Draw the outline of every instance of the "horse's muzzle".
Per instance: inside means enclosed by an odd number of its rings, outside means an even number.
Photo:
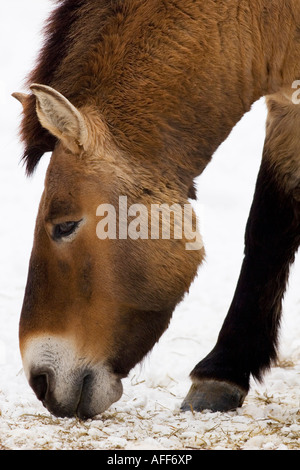
[[[52,415],[59,417],[72,417],[76,416],[81,419],[91,418],[105,411],[111,404],[120,399],[122,392],[122,384],[120,378],[113,374],[105,364],[97,363],[93,365],[87,365],[89,361],[83,357],[76,359],[73,348],[63,342],[48,338],[45,339],[40,338],[34,341],[26,351],[23,360],[25,372],[30,385],[39,399]]]

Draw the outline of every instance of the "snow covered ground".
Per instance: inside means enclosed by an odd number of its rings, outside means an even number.
[[[252,198],[264,139],[265,106],[263,101],[256,103],[251,112],[242,120],[216,154],[213,162],[199,181],[199,196],[198,211],[207,253],[207,261],[202,267],[189,295],[176,311],[169,329],[142,365],[137,366],[125,381],[123,398],[100,417],[84,422],[74,419],[58,419],[51,416],[36,399],[24,376],[18,348],[18,322],[26,279],[35,218],[49,156],[45,156],[35,176],[27,180],[19,160],[22,149],[17,137],[20,112],[20,105],[10,97],[11,92],[23,90],[22,80],[31,67],[40,45],[39,30],[52,5],[49,0],[11,0],[0,4],[0,61],[1,65],[0,84],[0,202],[1,212],[0,235],[0,449],[155,449],[159,450],[200,449],[300,449],[300,314],[300,263],[297,257],[290,281],[290,287],[285,301],[279,364],[266,376],[264,384],[258,385],[254,383],[243,407],[235,412],[225,413],[180,413],[179,407],[190,385],[188,376],[190,371],[213,347],[233,294],[242,258],[244,229]]]

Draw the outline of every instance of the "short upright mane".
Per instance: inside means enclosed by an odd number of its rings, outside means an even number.
[[[39,83],[51,86],[55,83],[57,72],[65,57],[67,56],[69,47],[72,42],[72,31],[74,24],[80,20],[82,9],[87,8],[88,4],[95,3],[82,0],[55,0],[59,4],[50,17],[45,27],[45,42],[39,55],[35,69],[31,72],[26,81],[27,86],[33,83]],[[53,151],[56,140],[50,133],[41,126],[38,120],[35,109],[35,97],[31,95],[24,107],[24,115],[21,126],[21,138],[25,145],[23,159],[26,165],[27,174],[32,174],[43,154],[49,151]],[[106,0],[97,1],[99,10],[104,9],[109,2]]]

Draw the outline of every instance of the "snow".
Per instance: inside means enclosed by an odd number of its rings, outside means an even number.
[[[0,83],[0,131],[1,135],[0,184],[1,223],[0,230],[0,449],[69,449],[182,450],[201,449],[288,450],[300,448],[300,416],[299,412],[300,368],[300,323],[299,319],[300,299],[299,289],[300,269],[298,256],[292,271],[289,290],[285,299],[279,361],[261,385],[254,383],[243,407],[231,413],[180,413],[180,404],[190,386],[189,372],[213,347],[233,295],[242,259],[244,230],[252,198],[263,145],[266,111],[264,101],[260,100],[235,128],[229,138],[218,151],[212,163],[198,182],[199,201],[196,205],[207,253],[207,258],[188,296],[176,310],[170,327],[158,344],[142,363],[135,368],[124,382],[124,393],[122,399],[102,415],[85,422],[74,419],[59,419],[51,416],[35,397],[24,376],[18,347],[18,324],[32,243],[34,224],[49,156],[45,156],[34,177],[27,180],[19,160],[23,149],[17,137],[21,106],[9,95],[15,91],[24,91],[23,78],[31,68],[41,43],[40,29],[53,4],[47,0],[14,0],[10,2],[1,2],[0,11],[1,68]]]

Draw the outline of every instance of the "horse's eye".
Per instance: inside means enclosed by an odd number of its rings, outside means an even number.
[[[53,231],[53,237],[55,240],[59,240],[65,237],[67,237],[74,233],[76,229],[79,225],[80,221],[67,221],[69,222],[64,222],[60,224],[55,225]]]

